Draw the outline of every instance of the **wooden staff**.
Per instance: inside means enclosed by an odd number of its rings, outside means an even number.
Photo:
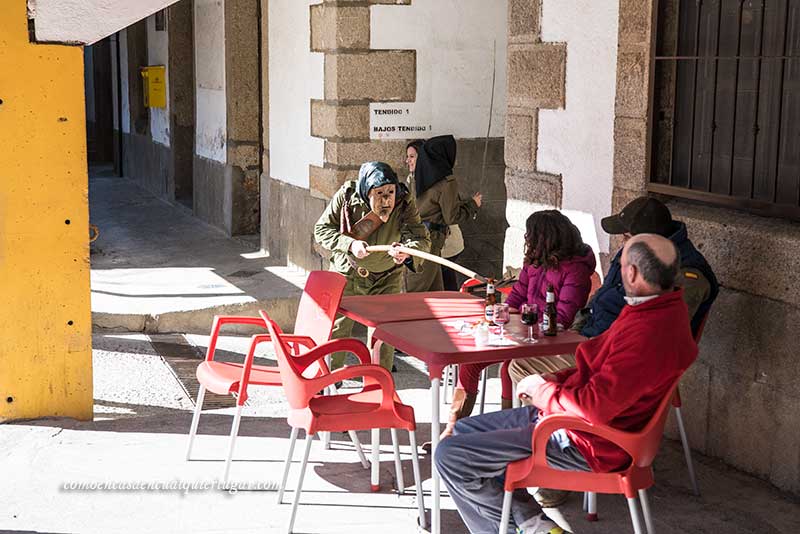
[[[487,279],[479,274],[451,261],[435,255],[418,250],[402,246],[393,247],[388,245],[376,245],[366,247],[367,252],[387,252],[393,248],[400,252],[442,265],[450,268],[463,274],[468,277],[479,281],[483,283],[487,283]]]

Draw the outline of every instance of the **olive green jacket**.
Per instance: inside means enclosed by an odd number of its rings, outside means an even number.
[[[470,219],[477,213],[479,208],[472,198],[463,200],[459,198],[458,187],[455,177],[451,175],[435,184],[423,193],[417,200],[420,215],[423,221],[443,225],[449,225],[460,224]]]
[[[354,223],[358,221],[370,211],[370,207],[357,194],[355,181],[347,181],[336,193],[315,225],[314,239],[322,248],[331,252],[331,264],[333,269],[347,276],[353,269],[348,257],[357,265],[371,272],[385,272],[396,265],[391,257],[385,253],[373,253],[362,259],[358,259],[349,253],[353,238],[341,233],[341,213],[346,201],[350,220]],[[431,249],[428,231],[422,223],[413,195],[409,193],[405,198],[399,199],[387,222],[383,224],[366,239],[368,245],[388,245],[398,242],[408,247],[427,252]],[[421,259],[413,257],[414,267],[419,266]]]

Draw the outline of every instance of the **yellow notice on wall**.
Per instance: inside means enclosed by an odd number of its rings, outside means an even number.
[[[143,78],[144,106],[154,108],[162,108],[166,107],[166,85],[165,66],[159,65],[157,66],[151,66],[141,67],[140,71]]]

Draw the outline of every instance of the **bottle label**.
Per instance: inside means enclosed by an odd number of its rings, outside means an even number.
[[[542,324],[541,328],[543,332],[545,332],[549,330],[550,326],[550,319],[549,314],[545,313],[542,318]]]
[[[493,321],[493,306],[490,305],[485,307],[485,319],[490,323],[494,322]]]
[[[495,286],[492,284],[487,284],[487,294],[490,294],[495,293]]]

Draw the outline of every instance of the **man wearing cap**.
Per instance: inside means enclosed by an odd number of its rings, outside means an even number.
[[[397,176],[388,164],[380,162],[367,162],[360,167],[358,181],[346,181],[332,199],[315,225],[314,239],[323,249],[330,252],[330,269],[347,276],[347,284],[344,291],[345,296],[401,293],[404,266],[414,270],[421,260],[396,250],[391,250],[387,253],[368,253],[366,247],[376,245],[400,245],[426,252],[430,249],[429,234],[422,222],[413,197],[406,186],[399,183]],[[350,337],[354,321],[341,315],[335,321],[332,338]],[[394,348],[384,343],[381,349],[381,366],[392,369]],[[345,353],[337,353],[332,356],[331,369],[340,368],[344,363]]]
[[[601,226],[609,234],[622,235],[625,243],[635,234],[656,234],[668,238],[678,250],[681,267],[675,284],[683,288],[683,298],[688,308],[692,335],[696,334],[718,293],[718,283],[712,270],[705,259],[688,238],[686,224],[673,220],[668,207],[655,198],[639,197],[627,204],[619,213],[602,219]],[[612,260],[603,284],[589,302],[588,307],[576,316],[572,328],[590,339],[604,333],[618,317],[626,303],[620,270],[621,249]],[[509,367],[509,373],[516,391],[520,391],[520,383],[527,377],[557,372],[575,366],[575,356],[571,354],[557,356],[514,360]],[[553,492],[549,490],[538,490],[536,498],[545,507],[557,506],[566,498],[567,492]]]

